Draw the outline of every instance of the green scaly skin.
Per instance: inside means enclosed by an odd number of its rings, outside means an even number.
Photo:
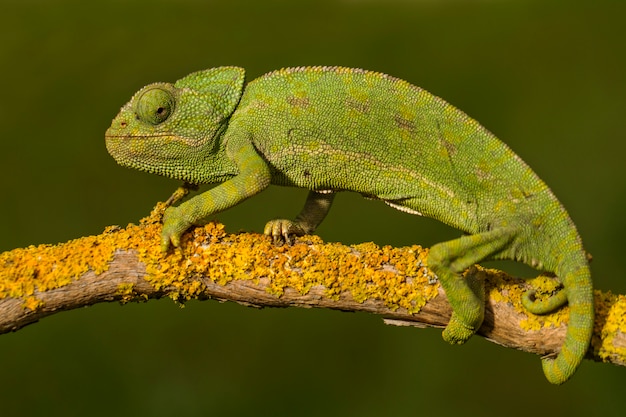
[[[161,249],[179,245],[181,234],[194,225],[204,224],[211,215],[228,208],[274,184],[310,189],[306,205],[295,220],[272,220],[267,225],[264,232],[278,240],[313,232],[330,209],[334,192],[348,190],[379,199],[397,209],[437,219],[468,234],[457,239],[432,246],[428,262],[442,284],[454,312],[442,336],[450,343],[464,343],[480,328],[484,313],[484,288],[470,273],[465,279],[460,274],[475,263],[491,259],[514,259],[557,275],[565,288],[551,300],[538,302],[529,294],[522,302],[532,312],[543,313],[569,302],[570,318],[566,339],[557,358],[543,358],[544,373],[549,381],[558,385],[571,377],[582,360],[590,342],[594,317],[591,279],[587,259],[573,222],[551,191],[526,164],[503,143],[467,115],[429,92],[386,74],[339,67],[313,67],[282,69],[265,75],[244,86],[245,70],[235,67],[221,67],[191,74],[173,84],[159,83],[144,87],[123,107],[106,134],[107,151],[122,165],[182,180],[188,184],[222,183],[165,212]]]

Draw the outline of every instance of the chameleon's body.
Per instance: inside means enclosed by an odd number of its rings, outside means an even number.
[[[204,223],[209,215],[228,208],[274,184],[301,187],[311,190],[303,211],[294,221],[276,220],[269,222],[264,232],[277,238],[313,232],[329,210],[334,191],[350,190],[384,201],[399,210],[432,217],[467,233],[464,237],[432,246],[428,262],[437,275],[455,312],[443,336],[451,343],[464,343],[480,326],[483,319],[484,295],[474,280],[461,278],[461,272],[478,262],[489,259],[513,259],[556,274],[565,286],[562,292],[545,303],[534,302],[530,296],[523,299],[527,309],[540,314],[569,302],[570,320],[566,340],[557,358],[544,358],[544,371],[550,382],[561,383],[568,379],[582,360],[590,340],[593,322],[592,286],[587,259],[574,224],[554,195],[529,167],[502,142],[461,111],[424,90],[384,74],[355,69],[331,67],[292,68],[269,73],[244,86],[244,69],[226,66],[195,73],[172,84],[152,84],[139,91],[121,111],[106,134],[108,150],[120,164],[179,179],[191,184],[224,182],[214,188],[166,211],[163,232],[163,249],[179,244],[180,235],[192,225]]]

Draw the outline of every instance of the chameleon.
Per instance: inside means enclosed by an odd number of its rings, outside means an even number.
[[[484,317],[485,295],[478,278],[462,273],[476,263],[496,259],[512,259],[557,276],[563,288],[542,302],[531,289],[522,298],[522,305],[533,314],[545,314],[568,303],[569,322],[564,343],[557,354],[542,358],[543,371],[549,383],[562,384],[574,374],[589,347],[594,320],[593,291],[588,260],[574,222],[550,189],[519,156],[471,117],[440,98],[419,87],[384,73],[344,67],[299,67],[276,70],[246,83],[244,68],[227,66],[195,72],[173,83],[153,83],[141,89],[120,110],[105,135],[107,150],[120,165],[184,181],[183,192],[201,184],[218,183],[218,185],[164,211],[161,247],[163,251],[180,245],[182,234],[192,226],[205,224],[210,216],[231,207],[256,194],[272,184],[309,189],[303,209],[294,220],[280,219],[268,221],[263,232],[278,242],[314,232],[329,211],[336,191],[351,191],[381,201],[404,212],[430,217],[464,232],[461,237],[431,246],[426,262],[441,284],[454,312],[442,334],[447,343],[464,344],[480,327]]]

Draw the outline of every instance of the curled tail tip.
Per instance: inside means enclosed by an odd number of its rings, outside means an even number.
[[[547,299],[542,301],[536,299],[536,290],[527,290],[522,297],[522,304],[525,309],[531,313],[539,315],[547,314],[561,307],[567,303],[567,295],[565,291],[561,290]]]

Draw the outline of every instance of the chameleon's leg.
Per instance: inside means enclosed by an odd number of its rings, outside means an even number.
[[[179,246],[181,236],[190,226],[204,224],[208,216],[231,207],[266,188],[270,184],[271,178],[270,169],[266,163],[256,152],[253,146],[248,143],[244,143],[233,151],[233,158],[239,169],[239,174],[215,187],[175,207],[170,207],[164,212],[161,246],[162,251],[167,251],[170,245]]]
[[[464,278],[460,273],[477,263],[501,251],[510,241],[514,235],[514,230],[505,228],[500,228],[487,232],[463,237],[434,245],[430,250],[428,258],[428,264],[438,277],[453,310],[452,318],[443,333],[443,339],[452,344],[461,344],[468,340],[478,329],[481,325],[484,317],[484,283],[476,278],[475,274],[469,273]]]
[[[329,211],[335,194],[332,192],[326,192],[322,193],[314,191],[310,191],[308,195],[303,208],[295,220],[281,219],[275,219],[267,222],[264,229],[264,234],[272,237],[275,242],[282,240],[290,244],[290,235],[300,236],[311,233],[316,229],[323,220]]]

